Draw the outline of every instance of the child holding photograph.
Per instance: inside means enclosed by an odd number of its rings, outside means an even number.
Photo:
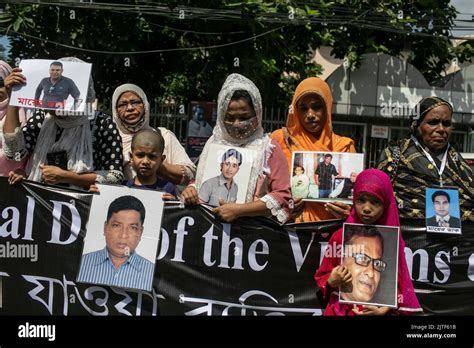
[[[399,239],[398,264],[398,279],[397,290],[398,306],[396,310],[385,307],[339,303],[338,291],[341,286],[352,285],[355,290],[360,286],[361,279],[356,279],[356,275],[351,274],[347,267],[341,265],[340,249],[342,245],[343,228],[333,234],[326,249],[321,265],[314,276],[319,288],[328,302],[324,315],[331,316],[375,315],[398,314],[408,314],[422,311],[417,299],[415,293],[406,262],[404,250],[405,246],[401,233]],[[371,225],[400,226],[397,207],[392,186],[388,175],[379,170],[369,168],[358,175],[354,187],[353,208],[346,222],[360,224]],[[378,272],[371,263],[368,267],[374,272]]]

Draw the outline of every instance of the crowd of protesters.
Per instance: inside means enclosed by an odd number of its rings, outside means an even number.
[[[334,134],[332,124],[332,93],[327,83],[316,77],[305,78],[297,87],[290,105],[286,126],[269,134],[265,133],[262,124],[262,100],[258,87],[249,79],[239,74],[231,74],[226,78],[218,96],[216,125],[201,154],[198,164],[205,164],[208,156],[212,155],[211,145],[217,144],[252,150],[257,154],[250,170],[250,179],[243,203],[221,201],[214,209],[216,216],[227,222],[246,216],[268,216],[281,223],[294,222],[298,223],[340,218],[356,223],[400,226],[399,218],[425,218],[425,189],[430,186],[443,185],[459,189],[460,221],[474,221],[474,190],[473,173],[457,151],[448,144],[453,128],[453,107],[449,102],[438,97],[422,98],[412,115],[409,135],[388,146],[383,152],[377,169],[370,169],[360,173],[355,181],[352,205],[339,202],[319,203],[292,197],[290,173],[294,151],[343,152],[356,153],[353,139]],[[167,192],[167,199],[179,199],[187,205],[202,204],[195,182],[202,182],[205,171],[204,165],[195,166],[174,134],[163,126],[153,129],[150,125],[150,107],[147,96],[139,86],[127,83],[117,87],[112,96],[112,116],[98,110],[93,82],[91,77],[86,99],[93,107],[72,117],[58,111],[37,109],[33,112],[26,112],[21,108],[9,105],[9,97],[14,86],[24,85],[27,81],[20,68],[12,69],[7,63],[0,61],[0,72],[3,82],[0,92],[0,175],[9,177],[10,184],[16,184],[24,179],[56,185],[63,185],[95,192],[98,184],[123,184],[129,186],[142,186]],[[353,278],[336,258],[324,259],[316,277],[317,283],[329,302],[327,314],[340,315],[378,315],[418,311],[419,307],[405,262],[403,238],[400,233],[398,290],[403,299],[397,311],[368,306],[360,307],[344,306],[332,297],[338,287]],[[337,231],[331,238],[341,244],[341,232]],[[74,58],[64,58],[59,61],[79,61]],[[226,189],[226,180],[216,181]]]

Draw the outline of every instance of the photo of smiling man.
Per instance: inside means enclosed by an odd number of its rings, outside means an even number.
[[[208,151],[209,155],[204,161],[200,161],[198,165],[198,171],[200,174],[196,176],[195,186],[198,193],[199,202],[204,205],[208,205],[212,207],[217,207],[222,204],[231,203],[245,203],[251,178],[252,169],[256,165],[255,160],[257,157],[255,149],[250,149],[234,146],[215,144],[211,144]]]
[[[201,202],[214,206],[218,206],[223,203],[235,203],[237,200],[238,188],[237,184],[233,178],[238,172],[242,163],[242,154],[235,149],[229,149],[224,154],[220,165],[221,173],[220,175],[207,180],[203,183],[199,192],[199,198]]]
[[[344,224],[343,249],[343,256],[342,265],[348,269],[352,277],[352,281],[346,286],[341,286],[340,297],[340,303],[368,304],[391,307],[396,307],[396,302],[398,239],[398,228],[383,226]]]

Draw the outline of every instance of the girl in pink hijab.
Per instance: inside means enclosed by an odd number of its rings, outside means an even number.
[[[4,141],[2,132],[4,120],[10,100],[8,94],[6,87],[2,86],[0,89],[0,176],[8,176],[10,171],[14,171],[18,169],[24,169],[26,162],[26,157],[24,160],[17,162],[19,161],[10,160],[6,158],[3,148]],[[0,60],[0,77],[5,81],[12,71],[12,68],[4,61]],[[20,111],[20,121],[23,126],[26,122],[26,117],[24,111]]]
[[[393,309],[386,307],[340,303],[338,293],[339,287],[352,282],[352,276],[348,268],[341,265],[341,258],[336,251],[341,248],[343,230],[342,228],[333,234],[328,244],[322,263],[315,275],[316,282],[328,303],[324,316],[345,316],[364,315],[411,314],[422,311],[416,296],[408,269],[404,252],[405,244],[400,231],[398,258],[397,308]],[[378,169],[366,169],[358,175],[354,187],[353,207],[346,223],[373,225],[400,226],[397,206],[392,185],[389,176]]]

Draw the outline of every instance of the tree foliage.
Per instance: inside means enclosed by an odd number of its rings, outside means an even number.
[[[408,60],[419,69],[430,82],[436,81],[445,66],[455,58],[460,62],[470,59],[473,53],[471,45],[453,47],[449,39],[450,28],[455,17],[455,10],[447,0],[405,0],[295,1],[279,0],[275,1],[257,0],[238,1],[190,0],[184,1],[176,0],[163,3],[136,0],[118,4],[104,3],[23,2],[5,4],[0,19],[0,24],[11,40],[10,60],[18,58],[56,58],[73,55],[93,63],[93,75],[99,98],[110,98],[114,88],[122,83],[131,82],[142,86],[149,96],[161,102],[184,102],[192,100],[215,100],[224,79],[230,72],[239,72],[252,79],[261,90],[264,102],[268,105],[287,106],[297,82],[306,77],[319,75],[322,66],[310,61],[315,48],[324,45],[332,46],[334,56],[346,59],[350,66],[358,67],[365,53],[381,52],[397,56],[409,50]]]

